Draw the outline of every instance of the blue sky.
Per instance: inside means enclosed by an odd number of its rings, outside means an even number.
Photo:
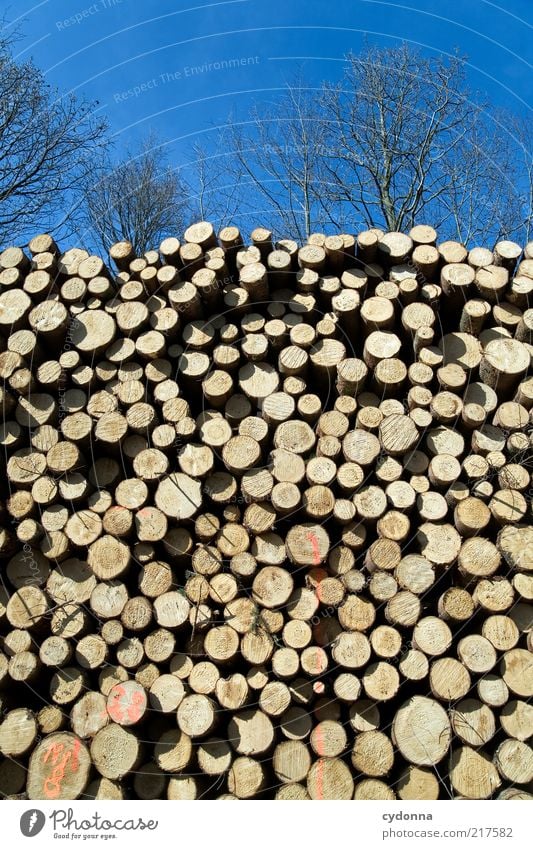
[[[99,101],[100,109],[107,115],[118,144],[130,144],[151,128],[180,147],[184,138],[199,137],[218,122],[223,122],[230,110],[243,115],[251,99],[271,98],[301,64],[312,83],[340,77],[345,52],[358,49],[366,35],[372,42],[389,45],[407,40],[429,53],[447,53],[457,48],[469,57],[468,69],[472,88],[486,91],[497,104],[525,112],[530,108],[532,87],[533,20],[531,0],[462,0],[407,0],[403,3],[374,0],[338,0],[334,3],[297,0],[224,0],[217,2],[156,0],[140,3],[135,0],[47,0],[23,3],[0,3],[9,22],[18,19],[24,35],[17,48],[26,57],[31,54],[51,84],[81,93]]]
[[[447,54],[457,49],[468,56],[469,83],[473,89],[487,92],[493,103],[525,114],[531,108],[533,41],[533,0],[404,0],[337,0],[333,3],[310,0],[229,0],[153,0],[141,3],[136,0],[22,0],[16,3],[0,2],[6,20],[20,26],[23,35],[17,46],[20,57],[32,56],[51,84],[99,102],[98,109],[107,115],[118,155],[153,130],[166,142],[173,164],[185,162],[191,142],[215,140],[214,127],[224,124],[230,111],[242,121],[252,100],[274,99],[278,90],[301,68],[312,86],[324,79],[335,80],[342,75],[344,54],[360,49],[365,38],[380,45],[394,45],[406,40],[429,54]]]

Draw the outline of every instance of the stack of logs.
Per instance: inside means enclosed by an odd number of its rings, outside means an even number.
[[[127,241],[112,246],[114,271],[81,248],[61,252],[48,234],[0,254],[1,555],[0,620],[0,793],[7,798],[336,799],[533,799],[532,614],[533,552],[531,457],[533,444],[533,248],[502,240],[491,250],[438,241],[433,227],[418,225],[408,235],[370,230],[356,236],[313,234],[302,248],[259,227],[245,246],[238,229],[201,222],[138,258]]]

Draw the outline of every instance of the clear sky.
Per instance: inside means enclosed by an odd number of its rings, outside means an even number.
[[[55,0],[21,0],[15,4],[0,0],[7,22],[18,22],[23,34],[17,48],[24,57],[32,56],[50,83],[65,91],[75,91],[99,102],[98,108],[107,115],[118,152],[134,143],[151,129],[168,142],[172,162],[182,161],[192,141],[215,139],[214,127],[224,123],[230,110],[239,118],[244,118],[251,99],[273,98],[286,81],[291,79],[301,65],[312,85],[340,78],[345,53],[359,50],[365,38],[381,45],[394,45],[406,40],[428,53],[449,53],[456,49],[468,56],[469,83],[473,89],[485,91],[496,104],[526,113],[531,107],[533,42],[533,0],[388,0],[220,0],[211,3],[204,0]]]

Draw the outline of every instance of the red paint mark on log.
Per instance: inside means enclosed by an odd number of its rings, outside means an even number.
[[[123,708],[120,700],[127,694],[123,686],[119,684],[112,689],[110,701],[107,708],[109,714],[113,721],[119,723],[123,720],[124,716]]]
[[[141,692],[138,691],[133,694],[130,704],[127,709],[129,718],[132,723],[138,722],[142,715],[144,707],[145,700]]]
[[[71,772],[77,772],[79,766],[79,758],[80,742],[77,738],[73,744],[72,750],[65,751],[65,747],[61,742],[60,744],[54,743],[46,750],[42,759],[42,764],[50,764],[53,768],[45,780],[43,786],[43,792],[48,799],[57,799],[61,792],[61,786],[68,766]]]
[[[143,714],[145,706],[145,698],[142,692],[138,691],[133,692],[130,696],[122,684],[118,684],[111,689],[110,698],[107,708],[110,717],[119,724],[125,722],[126,718],[132,724],[138,722],[141,718]]]
[[[313,551],[313,561],[315,565],[318,565],[321,561],[319,544],[316,535],[312,532],[308,532],[307,537],[311,543]]]

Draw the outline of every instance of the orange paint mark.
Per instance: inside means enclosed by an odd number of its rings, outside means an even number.
[[[311,543],[313,551],[313,561],[316,566],[321,562],[319,544],[316,536],[314,532],[308,532],[307,537]]]
[[[53,769],[45,780],[43,786],[43,792],[48,799],[56,799],[60,796],[62,782],[65,776],[67,765],[72,773],[77,772],[79,765],[79,753],[81,746],[79,739],[75,739],[72,749],[65,752],[65,746],[61,743],[52,743],[45,752],[42,761],[43,765],[49,762]]]
[[[81,746],[81,742],[76,738],[73,744],[71,763],[71,772],[77,772],[79,765],[79,753]]]
[[[64,750],[64,744],[52,743],[45,752],[43,758],[43,763],[47,763],[51,756],[52,758],[52,763],[56,762],[59,756]]]
[[[145,702],[144,696],[141,692],[137,691],[132,696],[131,704],[128,707],[128,715],[131,722],[138,722],[140,719],[143,713]]]
[[[119,684],[112,689],[110,701],[107,707],[107,711],[109,715],[115,722],[120,723],[128,719],[131,724],[135,723],[139,721],[143,714],[145,706],[145,697],[140,691],[136,691],[130,696],[123,685]]]
[[[121,701],[122,698],[126,696],[126,692],[123,686],[119,684],[113,688],[110,701],[107,707],[108,712],[113,721],[120,723],[124,718],[124,713]]]

